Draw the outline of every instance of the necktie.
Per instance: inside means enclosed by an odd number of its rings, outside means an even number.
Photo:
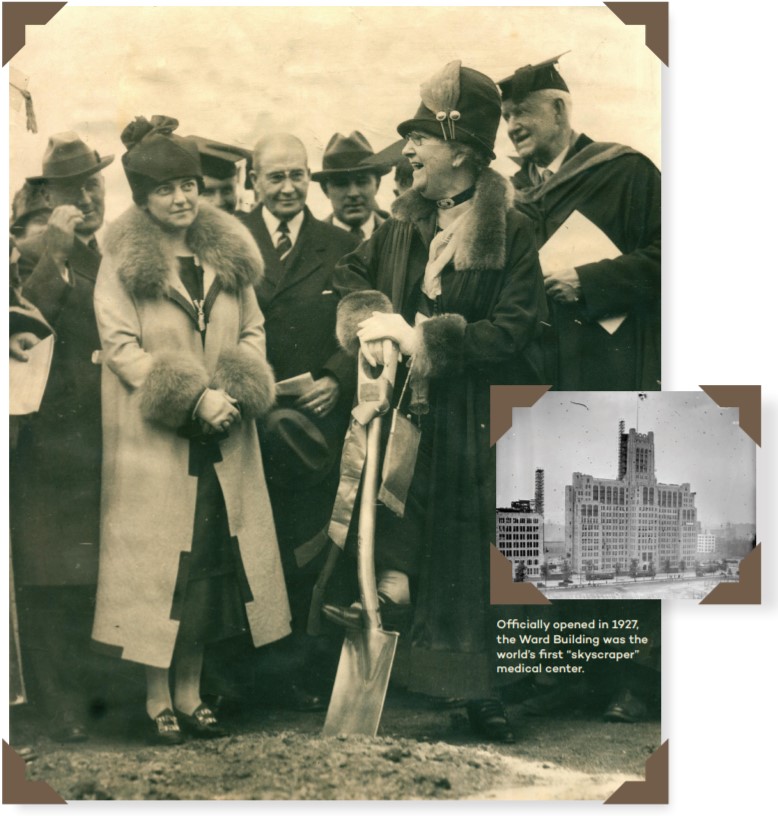
[[[553,171],[552,171],[548,169],[545,169],[541,171],[541,178],[543,182],[545,182],[552,178],[553,174],[554,175]]]
[[[351,226],[350,232],[361,240],[364,240],[365,234],[361,226]]]
[[[280,221],[279,225],[277,229],[278,237],[275,246],[280,258],[282,258],[292,249],[292,244],[289,232],[289,227],[287,221]]]
[[[99,249],[97,241],[93,236],[87,244],[87,247],[95,253],[99,253]]]

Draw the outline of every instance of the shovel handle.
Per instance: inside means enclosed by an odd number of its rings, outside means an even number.
[[[366,449],[358,530],[358,577],[361,603],[366,627],[371,630],[381,630],[381,624],[375,574],[375,533],[382,413],[372,418],[368,423]],[[389,401],[396,374],[398,355],[397,346],[389,339],[383,341],[384,365],[382,371],[375,381],[386,380],[387,404],[384,413],[389,407]],[[369,367],[360,352],[360,379],[368,379]]]

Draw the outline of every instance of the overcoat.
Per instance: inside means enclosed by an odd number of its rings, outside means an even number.
[[[242,418],[218,444],[220,457],[213,463],[224,497],[232,543],[242,568],[238,578],[254,645],[262,645],[288,635],[290,614],[254,420],[274,399],[274,382],[265,358],[263,319],[252,288],[262,271],[261,260],[247,231],[233,218],[202,202],[196,220],[188,230],[187,242],[204,269],[206,330],[204,342],[198,327],[197,314],[179,278],[176,258],[165,254],[161,231],[142,210],[134,206],[111,226],[95,290],[95,308],[103,349],[103,425],[104,445],[100,564],[93,640],[126,659],[157,667],[169,667],[179,627],[179,614],[192,542],[198,477],[190,471],[190,442],[177,431],[190,420],[198,398],[206,387],[223,388],[240,402]]]
[[[101,453],[100,368],[96,358],[100,345],[92,298],[101,256],[75,238],[69,261],[69,280],[65,279],[53,259],[40,247],[41,253],[21,260],[33,272],[23,280],[23,295],[40,311],[57,334],[50,373],[39,411],[21,422],[17,447],[11,462],[11,522],[16,580],[19,585],[94,585],[97,576]],[[27,243],[26,248],[38,249],[37,243]]]
[[[339,348],[335,335],[335,317],[338,298],[332,286],[334,265],[359,243],[356,237],[316,219],[306,207],[298,238],[288,256],[281,262],[266,226],[261,206],[240,217],[256,241],[265,265],[265,273],[255,290],[265,319],[268,359],[279,381],[309,372],[316,378],[328,373],[338,380],[340,391],[337,406],[324,419],[312,414],[307,417],[327,440],[332,456],[326,472],[293,483],[286,479],[284,465],[275,461],[285,452],[272,450],[265,464],[279,539],[286,568],[293,571],[313,560],[326,544],[325,534],[337,486],[339,454],[351,407],[356,379],[355,363]],[[279,399],[279,406],[294,406],[294,399]],[[260,421],[260,436],[265,439],[265,429]],[[306,513],[298,513],[304,503]]]
[[[527,166],[513,177],[516,207],[535,221],[538,246],[542,247],[574,211],[578,211],[604,232],[623,255],[613,258],[576,266],[581,288],[580,300],[574,304],[550,302],[552,330],[546,334],[544,343],[548,381],[560,390],[658,390],[661,383],[661,179],[659,171],[648,158],[627,146],[593,141],[582,133],[568,152],[558,173],[542,184],[533,186]],[[598,321],[620,315],[628,316],[611,336]]]
[[[513,210],[509,183],[489,168],[479,176],[469,220],[451,262],[443,269],[437,314],[417,327],[419,346],[414,362],[429,378],[429,421],[422,420],[422,436],[431,435],[430,481],[425,540],[420,561],[411,637],[409,687],[436,696],[488,697],[493,689],[493,626],[489,600],[489,547],[495,531],[495,459],[489,436],[490,385],[540,383],[538,337],[546,312],[544,291],[531,222]],[[339,339],[353,337],[358,322],[373,311],[361,290],[378,290],[390,298],[394,309],[413,325],[419,290],[435,228],[435,204],[411,189],[396,200],[391,218],[339,264],[334,284],[343,298],[339,312]]]

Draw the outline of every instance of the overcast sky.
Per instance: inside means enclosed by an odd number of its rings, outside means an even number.
[[[574,126],[596,139],[628,143],[660,164],[660,61],[645,47],[643,27],[623,25],[606,7],[558,8],[331,8],[241,8],[79,7],[70,3],[45,26],[27,26],[26,44],[10,65],[28,79],[40,132],[34,136],[25,131],[23,111],[11,111],[11,188],[18,189],[24,177],[38,173],[49,133],[74,129],[102,154],[116,154],[116,162],[106,170],[109,220],[131,203],[119,160],[121,128],[136,115],[166,114],[180,119],[180,134],[194,133],[250,148],[262,133],[283,129],[297,133],[308,147],[312,171],[320,169],[323,149],[333,133],[362,130],[377,151],[398,138],[394,127],[417,110],[419,83],[454,58],[499,80],[523,64],[536,63],[570,49],[559,66],[573,96]],[[515,171],[510,143],[501,127],[495,167],[508,175]],[[318,185],[312,183],[310,201],[315,214],[322,217],[330,211]],[[381,188],[379,202],[388,207],[393,197],[388,179]]]
[[[618,423],[623,418],[626,430],[637,428],[641,433],[654,432],[656,477],[659,482],[677,484],[688,482],[695,493],[698,518],[704,525],[712,526],[729,521],[753,523],[755,519],[755,443],[739,428],[737,408],[720,408],[703,391],[695,392],[649,392],[644,400],[638,400],[634,392],[548,392],[531,408],[513,410],[513,427],[497,442],[497,506],[508,506],[512,500],[534,498],[534,469],[545,469],[545,508],[547,518],[554,522],[564,522],[564,491],[575,471],[603,478],[617,479]]]

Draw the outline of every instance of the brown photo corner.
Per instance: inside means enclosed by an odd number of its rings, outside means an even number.
[[[665,65],[669,64],[668,2],[605,2],[606,6],[626,25],[644,25],[646,29],[646,45]],[[26,25],[45,25],[65,6],[66,2],[3,2],[3,66],[25,45]],[[627,781],[604,803],[609,804],[668,804],[668,763],[669,745],[667,740],[646,760],[646,781]],[[45,781],[28,781],[25,772],[25,761],[3,740],[3,774],[2,801],[6,804],[67,804]],[[512,582],[509,562],[492,545],[491,562],[491,602],[505,604],[551,604],[543,594],[531,584],[519,585]],[[551,387],[492,387],[491,445],[511,427],[512,407],[531,406]],[[702,603],[714,604],[759,603],[761,582],[759,545],[743,562],[740,583],[717,587]],[[741,425],[744,429],[747,417],[751,435],[759,444],[760,424],[760,387],[701,387],[721,405],[741,406]],[[742,390],[752,390],[744,398]]]

